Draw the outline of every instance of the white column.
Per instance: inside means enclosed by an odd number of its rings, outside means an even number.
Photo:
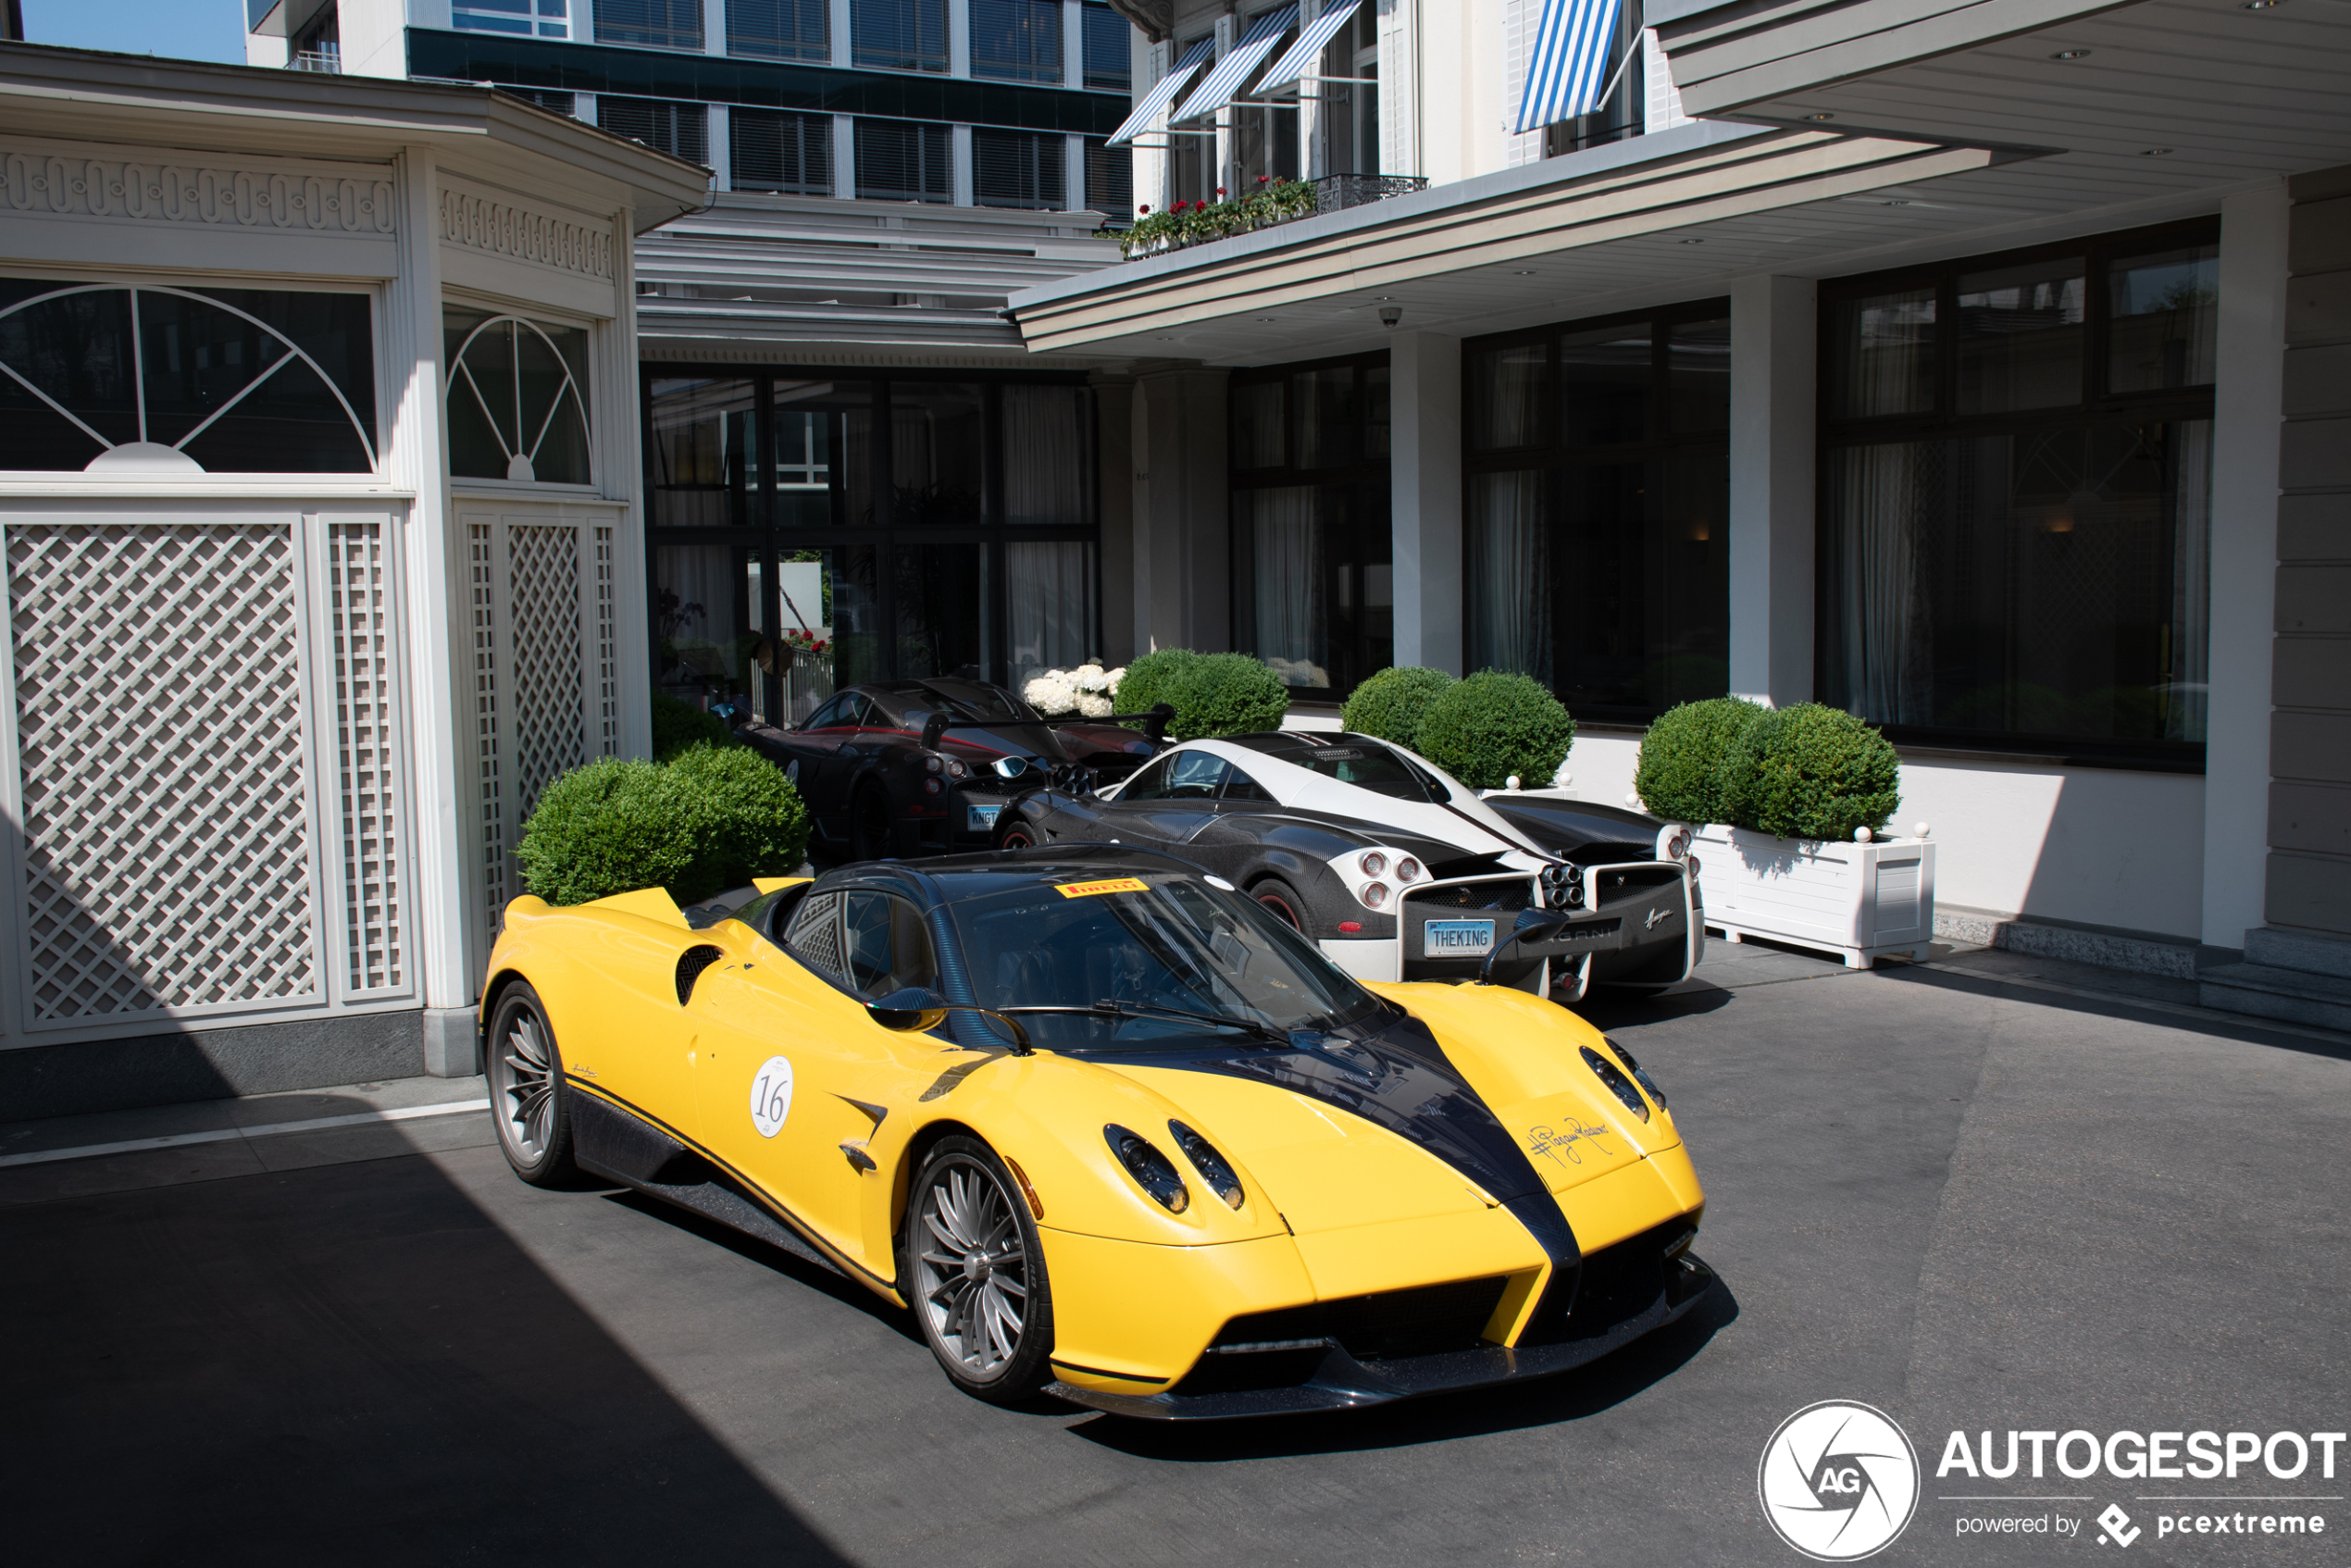
[[[853,34],[852,0],[829,0],[829,30],[830,65],[846,69],[853,65]]]
[[[1730,689],[1733,693],[1779,707],[1812,697],[1815,470],[1816,284],[1810,280],[1756,275],[1735,280],[1732,285],[1730,485],[1728,533]]]
[[[969,124],[955,124],[951,129],[951,191],[953,204],[960,206],[974,206],[973,138],[972,128]]]
[[[387,296],[386,332],[392,439],[385,454],[388,478],[416,493],[400,542],[411,801],[408,846],[413,880],[412,950],[420,973],[427,1070],[445,1076],[478,1071],[469,1008],[477,982],[469,956],[481,908],[477,801],[457,705],[471,696],[458,666],[465,554],[454,538],[457,526],[450,502],[442,383],[442,347],[437,172],[429,152],[411,148],[400,157],[399,273]]]
[[[949,75],[955,78],[968,79],[971,73],[969,16],[968,0],[948,0]]]
[[[730,106],[723,104],[708,104],[706,107],[707,161],[713,171],[713,191],[723,193],[731,189]]]
[[[623,207],[615,214],[616,250],[615,317],[604,334],[610,349],[603,356],[606,387],[597,402],[605,414],[599,442],[600,486],[607,497],[630,503],[616,524],[614,546],[614,637],[616,653],[621,753],[626,757],[650,757],[652,751],[650,703],[652,673],[645,654],[651,644],[647,619],[647,537],[649,499],[644,492],[633,243],[633,209]]]
[[[1064,211],[1088,211],[1088,204],[1086,184],[1086,161],[1085,138],[1077,133],[1064,136],[1065,186]],[[1104,214],[1106,218],[1117,215]]]
[[[1216,200],[1215,191],[1219,186],[1230,191],[1238,184],[1238,172],[1234,168],[1235,138],[1228,126],[1234,111],[1221,108],[1213,113],[1207,124],[1219,127],[1208,145],[1213,149],[1207,190],[1184,193],[1187,199]],[[1239,33],[1238,18],[1228,13],[1215,20],[1215,60],[1221,61],[1236,48]],[[1200,83],[1197,76],[1171,107],[1171,115]],[[1213,61],[1198,75],[1204,77],[1214,65]]]
[[[2202,940],[2211,946],[2241,947],[2247,930],[2263,925],[2267,862],[2275,591],[2290,203],[2283,182],[2223,199],[2220,261],[2210,521],[2208,700],[2202,897]]]
[[[1417,177],[1424,172],[1419,119],[1421,52],[1418,45],[1419,0],[1393,0],[1377,19],[1378,68],[1379,173]]]
[[[1062,0],[1064,71],[1063,85],[1072,89],[1082,89],[1084,82],[1084,6],[1076,0]]]
[[[703,0],[703,17],[704,52],[709,55],[724,56],[728,52],[726,14],[728,0]]]
[[[1151,206],[1154,211],[1164,210],[1171,201],[1167,187],[1170,160],[1162,143],[1168,139],[1163,131],[1146,131],[1132,148],[1132,183],[1136,203]],[[1132,64],[1134,87],[1129,106],[1173,69],[1173,44],[1167,42],[1146,44],[1138,29],[1135,31]]]
[[[853,197],[856,193],[855,138],[855,118],[849,115],[833,115],[832,119],[832,146],[831,153],[832,195],[837,198]]]
[[[1395,663],[1463,673],[1462,489],[1461,456],[1461,340],[1438,333],[1399,331],[1390,338],[1391,479]]]

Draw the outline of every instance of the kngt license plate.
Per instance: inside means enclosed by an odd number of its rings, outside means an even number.
[[[1496,923],[1489,919],[1477,920],[1431,920],[1424,927],[1424,956],[1479,957],[1487,953],[1494,946]]]
[[[967,831],[979,832],[991,830],[1003,808],[1000,805],[968,805],[966,809],[967,818]]]

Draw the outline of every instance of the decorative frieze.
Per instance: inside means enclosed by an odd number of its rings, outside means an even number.
[[[93,156],[78,150],[18,146],[0,148],[0,210],[19,215],[113,218],[260,230],[379,235],[394,232],[396,211],[392,182],[369,169],[349,173],[316,168],[243,168],[173,161],[168,152],[154,158]]]
[[[441,223],[442,243],[508,259],[522,261],[606,282],[615,277],[614,237],[610,227],[534,210],[508,198],[446,187],[441,193]]]

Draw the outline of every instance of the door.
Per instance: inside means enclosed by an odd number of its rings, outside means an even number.
[[[852,740],[864,721],[868,701],[862,693],[852,691],[839,694],[812,716],[805,727],[790,732],[790,742],[799,767],[795,784],[815,815],[827,821],[828,830],[836,819],[844,819],[848,807],[846,785],[854,759],[844,755],[844,747]]]
[[[1178,751],[1137,777],[1114,800],[1102,805],[1101,820],[1123,841],[1174,847],[1185,844],[1214,820],[1223,786],[1232,769],[1222,758],[1201,751]]]
[[[873,1022],[864,1004],[909,987],[938,989],[938,965],[927,927],[912,902],[876,889],[812,894],[795,913],[782,949],[757,948],[758,956],[712,968],[696,985],[691,1004],[703,1045],[694,1068],[705,1147],[768,1192],[832,1246],[881,1280],[894,1276],[886,1186],[865,1147],[887,1119],[913,1104],[914,1055],[938,1056],[947,1047],[926,1035],[902,1036]],[[811,968],[836,984],[810,984]]]

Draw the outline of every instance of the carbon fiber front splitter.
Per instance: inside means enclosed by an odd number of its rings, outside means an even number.
[[[1104,1392],[1055,1382],[1047,1390],[1060,1399],[1114,1414],[1150,1420],[1215,1420],[1362,1408],[1404,1400],[1556,1375],[1593,1362],[1687,1314],[1711,1293],[1717,1278],[1698,1259],[1686,1254],[1669,1266],[1667,1284],[1648,1306],[1591,1335],[1556,1343],[1524,1347],[1488,1346],[1416,1357],[1358,1361],[1334,1341],[1326,1341],[1323,1362],[1308,1380],[1296,1385],[1270,1388],[1186,1395],[1170,1391],[1146,1396]]]

